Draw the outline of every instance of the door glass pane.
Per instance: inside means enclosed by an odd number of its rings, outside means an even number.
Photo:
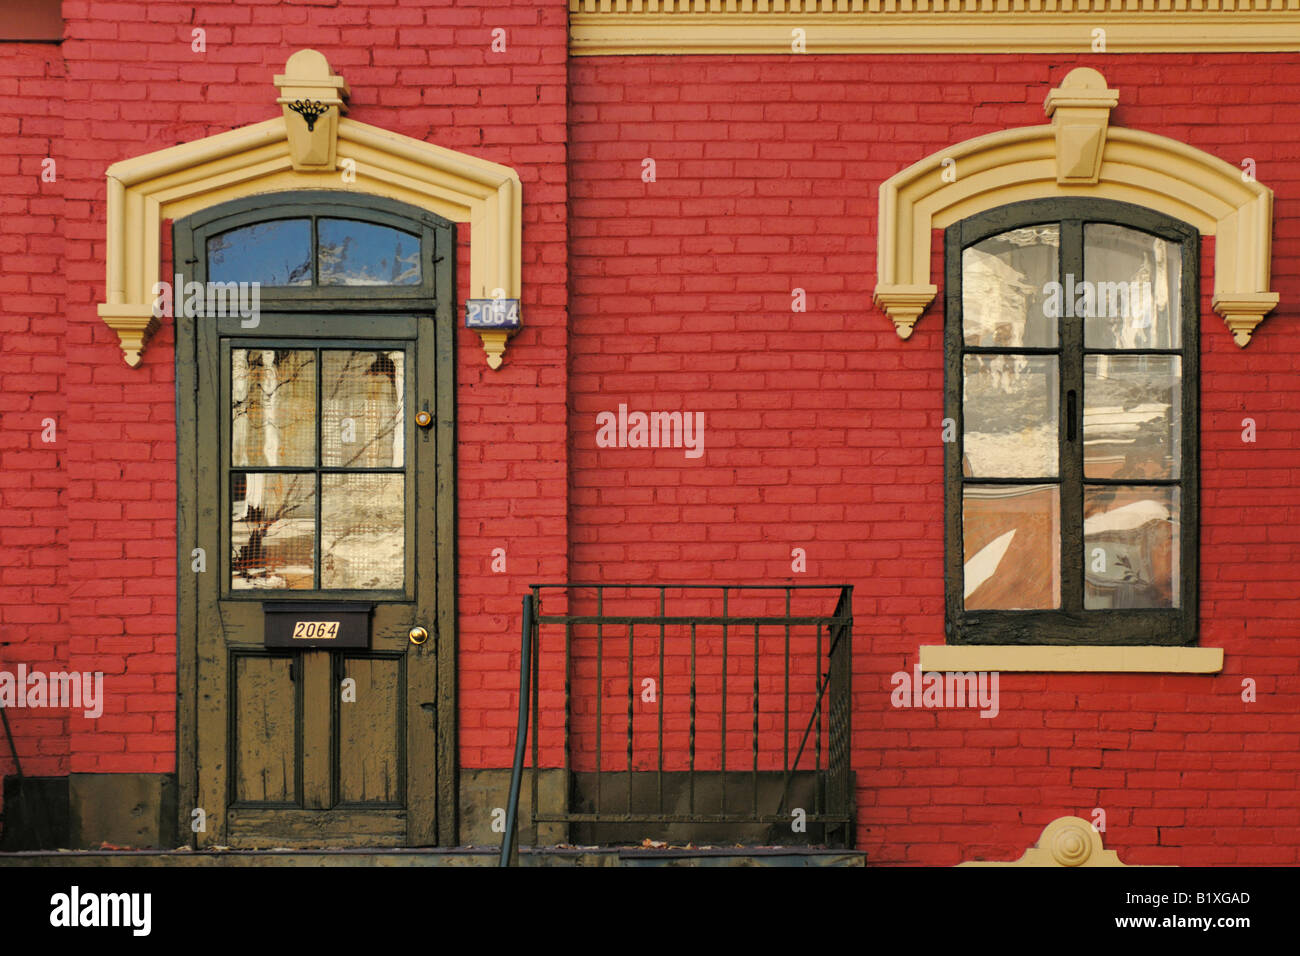
[[[1057,343],[1057,317],[1048,315],[1046,305],[1059,272],[1059,227],[1053,224],[1016,229],[984,240],[962,251],[962,300],[963,341],[967,347],[1055,347]]]
[[[402,467],[404,463],[404,353],[399,350],[327,350],[322,352],[322,464],[327,467],[352,467],[359,468]]]
[[[1181,430],[1181,357],[1154,355],[1089,355],[1084,358],[1084,462],[1086,478],[1150,478],[1173,479],[1179,478]]]
[[[316,382],[315,351],[309,350],[233,349],[231,363],[231,460],[232,466],[315,466]]]
[[[1059,493],[1056,485],[967,485],[963,491],[964,607],[968,610],[999,609],[1052,609],[1060,606],[1060,522]]]
[[[1086,348],[1180,348],[1181,280],[1181,255],[1179,245],[1143,232],[1111,224],[1093,223],[1084,227],[1084,285],[1075,289],[1074,314],[1084,316],[1084,342]]]
[[[1054,356],[998,355],[966,355],[963,360],[963,473],[969,477],[1055,477],[1058,473],[1058,359]]]
[[[419,257],[420,237],[389,227],[353,220],[323,218],[318,220],[319,256],[319,284],[354,286],[393,285],[418,285],[422,282]]]
[[[1179,606],[1180,498],[1178,487],[1084,486],[1084,608],[1089,609],[1131,608],[1171,608]]]
[[[241,473],[231,475],[231,554],[232,589],[310,589],[314,588],[315,480],[314,474],[265,472]]]
[[[266,286],[305,286],[311,284],[311,228],[309,219],[287,219],[260,223],[223,232],[207,240],[208,280],[215,282],[257,282]]]
[[[399,474],[362,474],[322,474],[321,563],[321,587],[328,589],[366,588],[371,589],[402,589],[404,582],[405,557],[404,552],[404,476]]]

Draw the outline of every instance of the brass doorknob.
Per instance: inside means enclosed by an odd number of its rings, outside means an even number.
[[[416,626],[411,628],[408,634],[408,636],[412,644],[421,645],[427,641],[429,635],[427,630],[421,626]]]
[[[432,423],[432,414],[426,410],[422,410],[416,413],[415,420],[416,424],[422,428],[428,428]]]

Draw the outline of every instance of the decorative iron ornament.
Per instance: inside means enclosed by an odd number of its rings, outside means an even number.
[[[329,106],[319,101],[303,100],[296,100],[288,105],[290,109],[303,117],[306,123],[309,132],[313,131],[316,120],[328,111]]]

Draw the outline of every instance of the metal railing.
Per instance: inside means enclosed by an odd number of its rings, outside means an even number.
[[[536,844],[541,827],[587,827],[635,824],[686,825],[762,823],[788,832],[796,812],[803,826],[818,825],[828,841],[848,845],[852,805],[850,758],[852,587],[842,586],[534,584],[525,598],[520,725],[502,866],[514,832],[524,737],[531,722],[529,813]],[[561,783],[542,794],[541,776],[562,771]]]

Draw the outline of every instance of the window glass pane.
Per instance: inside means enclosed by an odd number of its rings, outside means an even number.
[[[1181,254],[1179,245],[1143,232],[1111,224],[1093,223],[1084,226],[1084,258],[1085,284],[1075,290],[1074,313],[1084,316],[1085,348],[1180,348],[1181,280]]]
[[[1049,317],[1044,307],[1058,274],[1059,227],[1053,224],[1016,229],[982,241],[965,249],[962,257],[963,341],[967,347],[1055,347],[1057,343],[1057,318]]]
[[[967,485],[963,489],[964,605],[967,610],[1000,609],[1052,609],[1060,606],[1060,522],[1059,493],[1056,485]]]
[[[318,221],[319,255],[319,284],[357,286],[392,285],[420,285],[421,271],[419,259],[420,237],[384,226],[352,220],[323,218]]]
[[[1179,559],[1180,495],[1177,487],[1084,486],[1084,560],[1085,584],[1084,605],[1086,609],[1179,607]]]
[[[1084,462],[1086,478],[1151,478],[1174,479],[1179,477],[1181,442],[1181,358],[1177,356],[1145,355],[1089,355],[1084,358]]]
[[[311,229],[309,219],[290,219],[259,223],[225,232],[207,239],[208,279],[213,282],[247,281],[269,286],[305,286],[311,284]]]
[[[404,516],[404,476],[400,474],[363,474],[322,474],[321,561],[322,565],[321,586],[327,589],[402,589],[404,581]]]
[[[969,477],[1055,477],[1058,473],[1058,359],[1053,356],[993,355],[966,355],[963,361],[963,473]]]
[[[324,350],[322,354],[322,464],[328,467],[353,467],[357,468],[402,467],[404,463],[404,355],[402,351]]]
[[[239,473],[231,475],[231,497],[232,589],[310,589],[314,588],[315,478],[314,474],[272,473]]]
[[[316,380],[315,352],[310,350],[233,349],[231,355],[231,463],[235,466],[315,466]]]

